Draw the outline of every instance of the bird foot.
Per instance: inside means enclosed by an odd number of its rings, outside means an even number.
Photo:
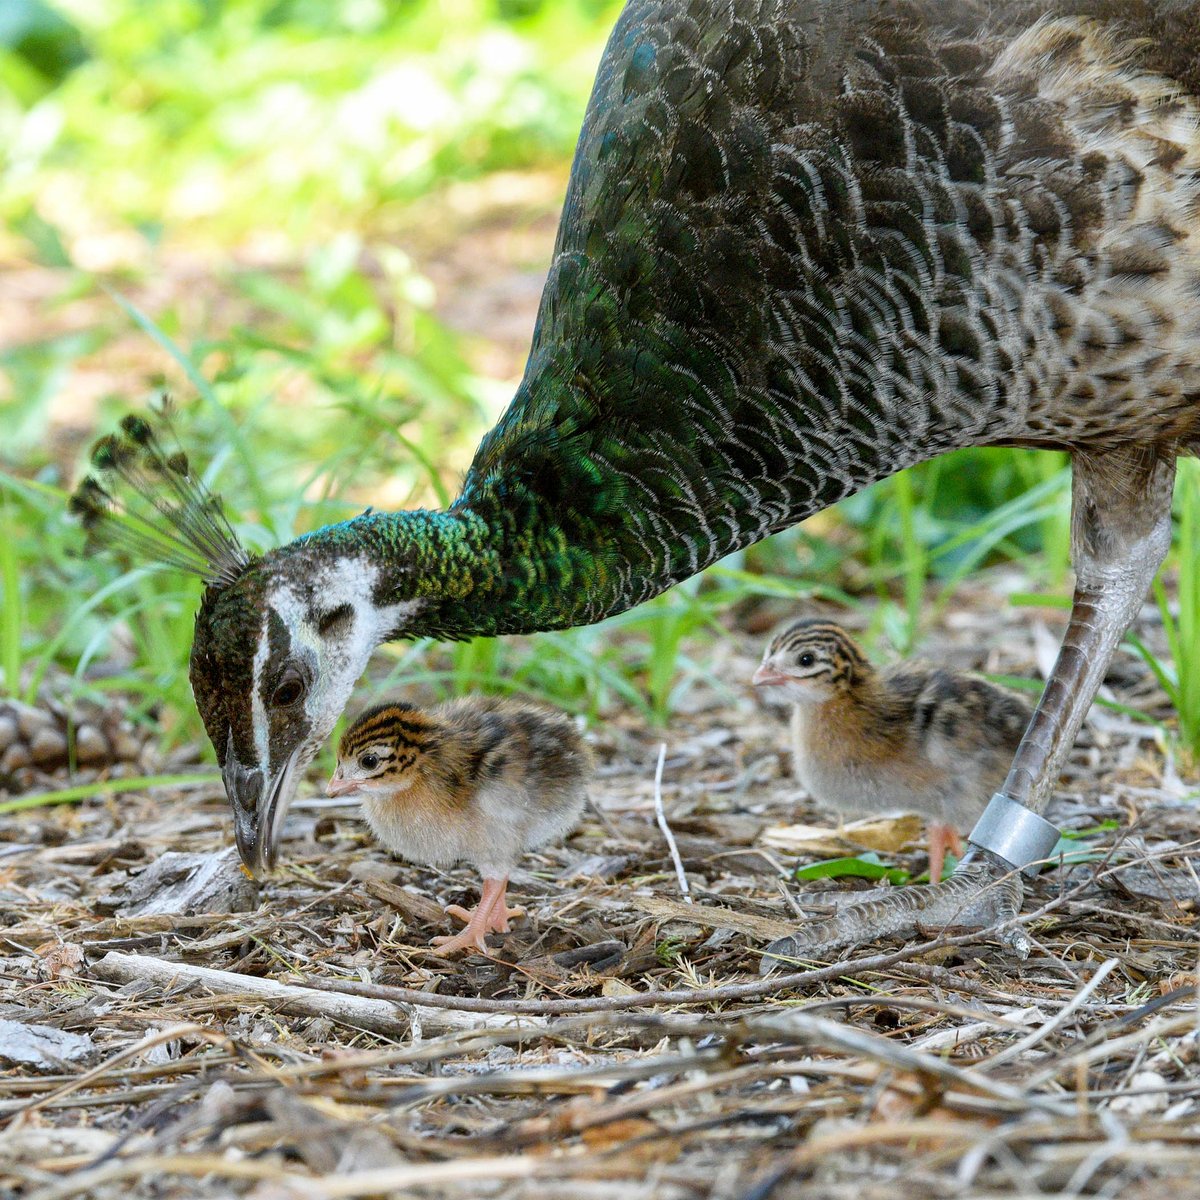
[[[1019,959],[1027,957],[1031,944],[1021,927],[1010,924],[1019,914],[1023,895],[1020,873],[987,852],[977,851],[969,862],[962,862],[948,881],[871,893],[868,899],[838,906],[837,916],[812,922],[799,931],[770,943],[765,949],[760,969],[764,975],[775,969],[826,956],[830,952],[886,936],[910,937],[923,931],[938,935],[949,927],[977,929],[1000,926],[1000,938]]]
[[[433,953],[443,956],[449,956],[464,950],[472,949],[485,954],[489,951],[486,941],[486,935],[491,932],[508,932],[508,917],[518,915],[520,910],[511,910],[502,902],[485,907],[483,900],[472,911],[457,905],[446,906],[445,912],[465,922],[465,928],[455,935],[439,935],[430,940]]]
[[[449,905],[444,909],[447,913],[466,923],[466,927],[456,936],[437,936],[431,941],[435,954],[448,955],[470,948],[487,954],[486,934],[490,932],[509,932],[509,919],[524,914],[524,909],[508,907],[506,899],[507,878],[501,879],[484,878],[480,903],[471,911],[458,905]]]
[[[509,908],[503,900],[493,905],[483,917],[478,916],[483,901],[472,911],[458,905],[448,905],[443,911],[468,925],[477,920],[485,932],[497,932],[506,933],[510,931],[509,920],[525,915],[525,910],[519,907]]]
[[[440,956],[451,956],[461,951],[470,949],[486,954],[488,950],[486,939],[487,930],[480,923],[475,925],[469,924],[456,935],[439,935],[431,939],[431,951]]]

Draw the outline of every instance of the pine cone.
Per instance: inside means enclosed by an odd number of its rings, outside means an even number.
[[[139,728],[124,718],[119,706],[103,706],[87,700],[73,700],[69,707],[54,699],[42,696],[36,706],[9,699],[0,699],[0,791],[22,792],[72,766],[88,773],[125,764],[146,768],[155,765],[147,760],[155,756],[150,730]]]

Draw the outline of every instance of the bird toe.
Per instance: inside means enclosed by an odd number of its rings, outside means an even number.
[[[972,862],[962,864],[946,882],[871,892],[865,900],[840,907],[836,917],[809,923],[797,932],[771,942],[764,950],[759,970],[766,975],[779,968],[797,969],[832,952],[888,936],[910,937],[923,932],[937,937],[948,928],[997,929],[1001,941],[1019,958],[1027,957],[1030,941],[1018,925],[1012,924],[1020,910],[1023,892],[1019,873],[984,851]]]
[[[454,936],[440,935],[432,938],[430,948],[432,953],[445,957],[451,956],[465,950],[473,950],[486,955],[489,951],[486,941],[486,931],[467,928]]]

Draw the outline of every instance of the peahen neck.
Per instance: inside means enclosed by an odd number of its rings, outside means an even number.
[[[336,563],[366,561],[373,567],[370,603],[380,611],[401,603],[407,613],[398,635],[451,640],[552,629],[589,623],[623,606],[608,574],[597,562],[596,547],[575,530],[570,533],[549,513],[545,498],[506,489],[503,497],[491,491],[469,503],[462,499],[447,511],[420,510],[367,514],[317,530],[286,548],[337,570]]]

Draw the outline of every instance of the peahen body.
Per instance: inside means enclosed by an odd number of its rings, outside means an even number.
[[[459,498],[447,511],[362,515],[250,560],[227,533],[192,536],[209,500],[193,485],[169,492],[170,469],[143,469],[134,488],[165,494],[163,527],[186,546],[163,551],[211,580],[197,622],[191,669],[196,700],[222,766],[245,862],[269,866],[298,774],[330,732],[374,646],[386,638],[530,632],[589,623],[644,601],[708,565],[899,469],[960,446],[1007,445],[1065,448],[1074,454],[1076,609],[1060,661],[1008,778],[1005,795],[1035,811],[1042,807],[1108,660],[1169,543],[1169,503],[1175,458],[1200,446],[1200,0],[828,2],[810,0],[630,0],[605,50],[583,127],[525,375],[511,406],[480,446]],[[943,888],[907,889],[905,904],[951,920],[1003,863],[981,849]],[[98,465],[123,469],[157,452],[136,420],[125,442],[103,442]],[[92,483],[78,504],[99,531],[108,493]],[[802,943],[811,950],[847,940],[847,921]],[[870,931],[909,928],[912,915],[895,906]],[[1009,913],[1014,885],[1004,885],[997,910]]]

